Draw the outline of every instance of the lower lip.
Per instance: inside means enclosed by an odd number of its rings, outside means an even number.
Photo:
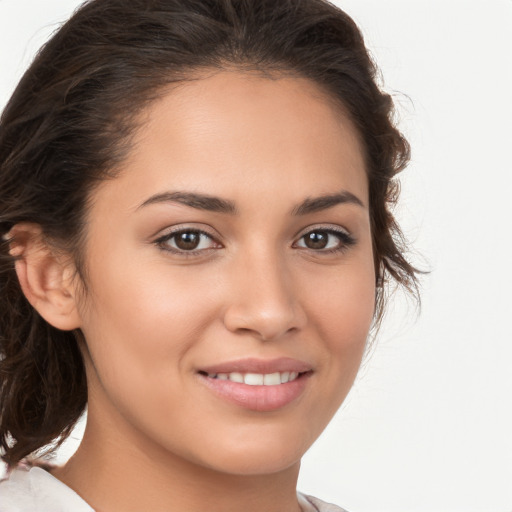
[[[301,375],[293,381],[284,384],[268,386],[264,385],[249,385],[228,380],[223,380],[200,375],[201,379],[207,387],[223,398],[243,408],[260,412],[274,411],[284,407],[296,400],[304,391],[310,376],[309,372]]]

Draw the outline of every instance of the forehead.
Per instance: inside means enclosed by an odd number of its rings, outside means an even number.
[[[304,78],[288,76],[264,76],[259,73],[220,71],[183,83],[163,93],[145,112],[128,157],[121,167],[120,177],[114,181],[137,205],[140,198],[172,188],[204,192],[221,196],[239,196],[243,193],[268,195],[279,189],[292,200],[299,201],[306,195],[316,195],[335,192],[340,188],[347,189],[367,204],[367,187],[363,153],[358,134],[349,118],[330,96],[314,83]]]

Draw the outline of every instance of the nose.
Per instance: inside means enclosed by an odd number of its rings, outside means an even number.
[[[243,259],[231,273],[230,279],[232,290],[229,303],[224,313],[224,324],[227,329],[233,332],[250,334],[264,341],[275,340],[288,333],[302,329],[306,322],[306,315],[300,301],[298,287],[290,271],[283,262],[279,261],[278,257],[267,254]]]

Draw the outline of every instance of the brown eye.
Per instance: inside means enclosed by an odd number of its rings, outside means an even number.
[[[304,239],[305,246],[310,249],[324,249],[328,245],[329,239],[329,234],[324,232],[316,231],[318,232],[313,232],[309,233],[303,237]]]
[[[198,230],[187,229],[167,234],[156,241],[157,245],[168,251],[177,253],[196,252],[214,248],[218,245],[208,233]]]
[[[174,235],[175,240],[175,244],[179,249],[184,250],[193,250],[197,248],[200,242],[201,236],[198,232],[185,232]]]
[[[319,252],[330,253],[344,250],[356,243],[355,239],[346,231],[339,229],[314,229],[301,237],[297,243],[296,246],[300,248]]]

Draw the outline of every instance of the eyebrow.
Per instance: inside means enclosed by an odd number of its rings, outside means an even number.
[[[234,202],[216,197],[197,193],[187,192],[164,192],[166,193],[157,194],[144,201],[137,209],[137,210],[148,205],[157,203],[176,202],[194,208],[213,212],[231,214],[236,214],[237,210]]]
[[[154,195],[149,198],[140,205],[136,210],[152,204],[174,202],[197,209],[213,212],[234,215],[238,212],[234,202],[217,197],[198,193],[177,191],[175,192],[167,192]],[[346,191],[342,191],[338,193],[311,198],[307,198],[301,203],[292,209],[291,215],[296,216],[301,216],[329,209],[340,204],[353,204],[365,208],[364,203],[356,196],[350,192]]]
[[[292,210],[292,215],[299,216],[313,213],[331,208],[339,204],[353,204],[365,208],[363,202],[356,196],[350,192],[346,191],[341,191],[341,192],[333,194],[321,196],[314,198],[308,198]]]

